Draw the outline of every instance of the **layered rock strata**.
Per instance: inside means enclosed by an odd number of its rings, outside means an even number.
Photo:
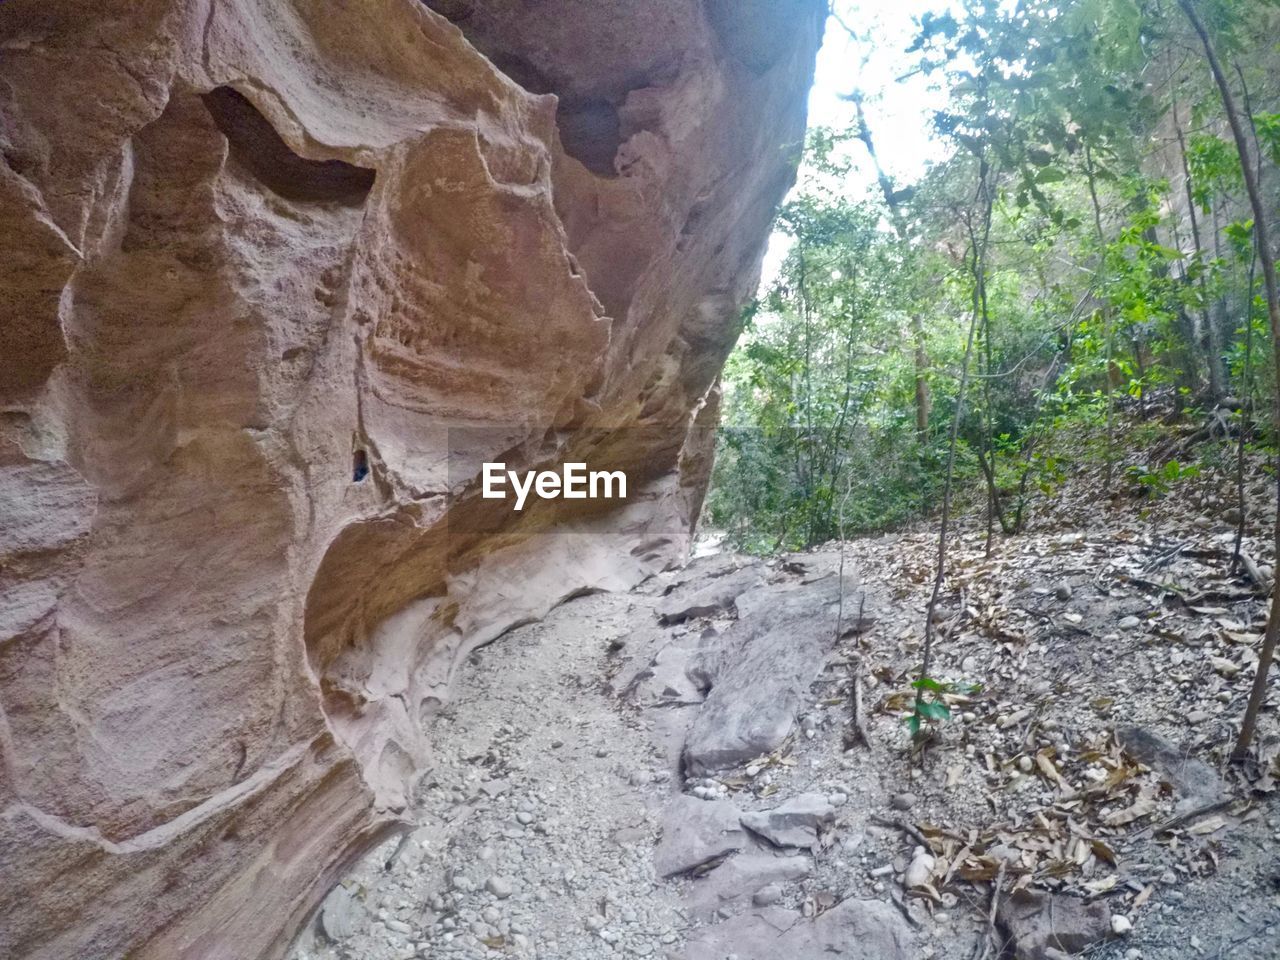
[[[0,7],[0,910],[0,956],[44,958],[251,958],[276,956],[352,860],[396,826],[431,758],[431,714],[446,699],[451,671],[472,650],[578,591],[622,586],[681,555],[708,479],[719,370],[736,334],[738,310],[755,283],[771,212],[792,180],[823,12],[818,0],[550,0],[538,4],[447,0],[9,0]],[[478,467],[488,459],[527,469],[576,460],[629,473],[628,503],[544,502],[519,512],[479,496]]]

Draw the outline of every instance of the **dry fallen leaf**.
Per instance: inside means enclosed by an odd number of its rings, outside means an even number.
[[[1094,855],[1113,866],[1117,865],[1118,859],[1113,849],[1103,841],[1096,839],[1090,840],[1090,848]]]
[[[1231,630],[1225,630],[1224,633],[1231,641],[1247,646],[1254,646],[1260,642],[1262,635],[1258,633],[1244,632],[1239,632]]]
[[[1103,893],[1111,890],[1118,884],[1118,875],[1112,874],[1101,879],[1085,883],[1084,887],[1092,893],[1097,894]]]
[[[1065,784],[1052,761],[1047,754],[1047,751],[1043,750],[1038,752],[1035,759],[1038,767],[1043,775],[1047,780],[1065,788]]]
[[[1148,796],[1141,796],[1129,806],[1112,814],[1104,819],[1104,823],[1108,826],[1122,826],[1133,822],[1152,813],[1156,807],[1155,801]]]
[[[1212,656],[1209,658],[1211,664],[1216,671],[1228,677],[1233,676],[1240,672],[1240,666],[1233,661],[1222,657]]]
[[[1226,826],[1226,822],[1221,816],[1214,816],[1192,825],[1187,832],[1197,835],[1206,835],[1211,834],[1221,829]]]

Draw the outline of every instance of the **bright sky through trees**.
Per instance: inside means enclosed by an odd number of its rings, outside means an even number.
[[[947,0],[835,0],[837,17],[828,18],[826,35],[818,57],[814,84],[809,99],[809,126],[845,129],[853,122],[854,110],[846,95],[859,88],[866,98],[864,105],[886,171],[898,182],[913,182],[921,177],[930,163],[944,158],[947,147],[931,132],[931,113],[946,104],[946,96],[935,80],[914,72],[913,58],[905,53],[918,31],[917,19],[926,11],[940,12],[951,7]],[[856,174],[841,192],[857,200],[876,187],[874,172],[860,143],[847,148],[857,164]],[[766,285],[775,278],[789,244],[788,238],[775,232],[766,258],[762,280]],[[840,21],[873,40],[868,44],[856,43]]]

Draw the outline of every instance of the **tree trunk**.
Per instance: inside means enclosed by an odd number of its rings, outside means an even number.
[[[1277,377],[1274,415],[1276,427],[1280,431],[1280,291],[1267,217],[1267,210],[1260,191],[1259,180],[1249,158],[1249,149],[1243,124],[1224,71],[1205,24],[1192,0],[1178,0],[1203,46],[1231,128],[1254,218],[1255,237],[1263,276]],[[1258,716],[1266,698],[1268,678],[1280,632],[1280,577],[1273,585],[1268,619],[1249,701],[1232,755],[1237,761],[1246,756],[1255,734]],[[1276,554],[1280,558],[1280,511],[1278,511],[1274,534]]]
[[[924,703],[925,680],[931,678],[936,611],[945,578],[955,456],[966,391],[970,376],[970,366],[975,336],[980,320],[980,303],[975,289],[971,318],[964,351],[955,409],[950,429],[934,579],[926,611],[921,670],[917,681],[913,715],[913,719],[918,725]],[[987,180],[988,170],[985,160],[980,160],[979,194],[984,210],[984,227],[981,242],[974,238],[974,261],[985,271],[985,255],[990,233],[991,215],[993,201]]]
[[[1115,406],[1112,381],[1113,353],[1113,337],[1110,304],[1104,299],[1102,307],[1103,332],[1105,353],[1104,386],[1106,401],[1106,439],[1104,492],[1111,493],[1114,468],[1115,428],[1114,423],[1114,412]],[[1101,278],[1106,266],[1105,236],[1101,221],[1101,210],[1096,188],[1095,174],[1090,152],[1086,142],[1084,154],[1089,192],[1092,204],[1096,234],[1099,245],[1099,277]]]
[[[1197,279],[1200,295],[1200,317],[1203,333],[1207,334],[1207,343],[1201,344],[1199,336],[1192,347],[1204,349],[1211,399],[1215,402],[1223,396],[1221,346],[1209,307],[1207,286],[1203,272],[1204,256],[1184,136],[1178,116],[1176,98],[1172,104],[1173,119],[1176,136],[1178,142],[1195,257],[1202,269]]]
[[[929,365],[923,320],[919,313],[913,311],[910,318],[913,343],[914,367],[915,414],[917,438],[922,444],[927,440],[929,419],[931,410],[931,397],[927,374]],[[875,170],[878,182],[898,238],[905,247],[909,239],[906,221],[891,182],[880,164],[871,133],[863,110],[861,96],[856,93],[852,98],[857,114],[857,135],[866,148]]]
[[[911,329],[914,348],[914,375],[916,432],[918,441],[923,444],[928,438],[929,419],[931,411],[931,399],[927,373],[929,366],[923,321],[919,313],[913,312],[911,316]]]

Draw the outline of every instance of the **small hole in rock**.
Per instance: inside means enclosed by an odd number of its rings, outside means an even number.
[[[369,466],[367,454],[364,450],[356,450],[353,455],[352,481],[357,483],[366,479],[369,474]]]

